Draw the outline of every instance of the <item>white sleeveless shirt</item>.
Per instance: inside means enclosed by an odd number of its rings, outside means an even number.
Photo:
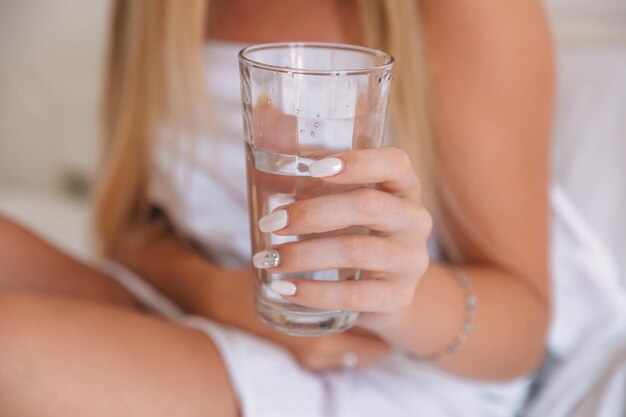
[[[165,212],[177,231],[195,243],[218,263],[232,266],[248,263],[250,259],[250,244],[248,216],[244,142],[237,52],[245,46],[229,42],[209,42],[205,48],[208,75],[206,79],[212,104],[211,133],[195,138],[186,137],[174,138],[165,134],[158,138],[153,157],[153,167],[149,191],[149,200]],[[176,146],[181,146],[180,152],[176,152]]]
[[[622,0],[546,0],[547,9],[551,19],[554,32],[558,41],[567,43],[610,42],[626,42],[626,1]]]

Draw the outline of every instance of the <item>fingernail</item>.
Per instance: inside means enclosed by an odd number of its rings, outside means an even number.
[[[272,232],[282,229],[287,226],[288,222],[288,213],[284,210],[278,210],[264,216],[259,220],[258,225],[260,230],[265,233]]]
[[[277,250],[271,249],[272,250],[267,250],[256,253],[253,257],[253,263],[255,267],[261,269],[265,269],[274,267],[278,267],[280,264],[280,255]]]
[[[326,177],[335,175],[342,171],[343,167],[343,161],[338,158],[326,158],[317,161],[309,165],[309,172],[311,177]]]
[[[284,295],[288,296],[295,295],[296,291],[296,286],[293,282],[279,280],[271,281],[270,287],[274,292],[280,295]]]

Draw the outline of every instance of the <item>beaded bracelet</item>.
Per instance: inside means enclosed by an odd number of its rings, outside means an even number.
[[[456,278],[463,289],[465,297],[464,302],[465,311],[463,324],[453,341],[448,344],[440,351],[432,354],[420,355],[410,354],[412,358],[422,362],[436,362],[447,356],[458,352],[466,341],[473,328],[475,312],[477,308],[478,303],[471,286],[470,278],[461,270],[457,270]]]

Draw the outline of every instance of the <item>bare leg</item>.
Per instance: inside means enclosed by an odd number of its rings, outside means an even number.
[[[23,228],[0,216],[0,416],[155,416],[200,416],[233,417],[237,415],[237,406],[224,365],[211,340],[201,333],[145,315],[134,309],[132,298],[117,282],[65,255]]]
[[[71,258],[53,247],[30,232],[0,215],[0,290],[21,290],[77,297],[131,307],[133,306],[132,298],[119,283],[101,273]]]
[[[225,370],[217,351],[209,338],[196,331],[180,327],[124,308],[70,298],[20,292],[10,293],[5,291],[0,294],[0,415],[21,416],[158,416],[200,416],[233,417],[237,415],[237,405]]]

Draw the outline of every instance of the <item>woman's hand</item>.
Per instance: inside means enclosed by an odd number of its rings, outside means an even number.
[[[275,332],[271,334],[264,331],[262,335],[267,339],[280,345],[289,351],[304,368],[314,371],[323,371],[334,370],[349,367],[366,367],[377,363],[389,354],[391,350],[387,344],[376,336],[358,328],[354,328],[346,332],[329,336],[317,337],[305,337],[291,336]]]
[[[359,188],[351,191],[302,200],[278,209],[259,221],[262,231],[283,235],[299,235],[328,232],[354,226],[364,226],[373,231],[371,235],[351,234],[286,243],[276,247],[280,257],[280,266],[267,268],[271,273],[288,273],[341,268],[353,268],[365,271],[362,280],[336,281],[288,280],[273,281],[272,288],[290,302],[309,307],[323,309],[337,309],[367,313],[361,315],[361,323],[374,329],[401,312],[411,304],[417,286],[428,265],[426,242],[432,227],[431,217],[421,203],[420,185],[406,153],[399,148],[386,148],[351,151],[318,161],[310,166],[310,174],[332,184],[376,184],[377,188]],[[267,253],[255,254],[255,267],[265,268],[263,260]]]
[[[270,329],[260,322],[256,316],[254,301],[254,284],[253,271],[249,269],[229,269],[218,266],[180,242],[174,235],[168,234],[139,245],[129,246],[120,251],[117,261],[148,278],[153,285],[165,293],[186,310],[194,314],[205,316],[223,324],[246,331],[280,345],[290,352],[302,366],[315,371],[335,369],[346,365],[345,360],[358,357],[357,366],[368,366],[380,360],[390,352],[388,345],[375,335],[356,329],[329,337],[306,338],[286,335]]]
[[[277,332],[262,324],[256,316],[254,305],[254,287],[252,270],[233,270],[219,269],[202,282],[209,286],[203,293],[207,297],[196,312],[207,316],[216,321],[256,335],[279,345],[288,350],[303,367],[315,371],[333,370],[347,366],[365,367],[379,361],[390,353],[390,347],[378,337],[362,329],[354,328],[344,333],[322,337],[305,337],[291,336]]]

